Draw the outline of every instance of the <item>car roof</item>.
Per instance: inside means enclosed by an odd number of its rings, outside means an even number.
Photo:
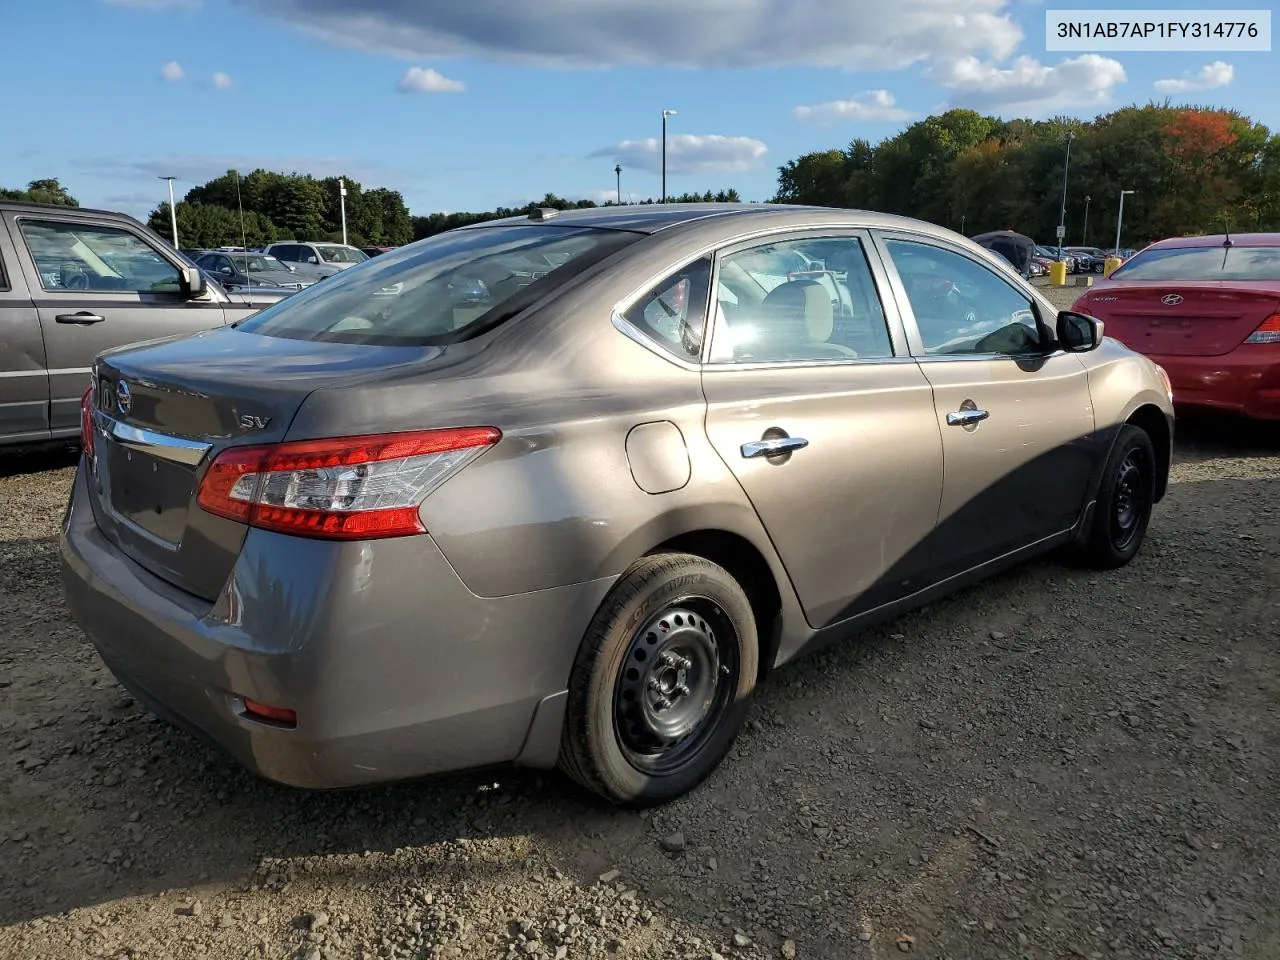
[[[1153,243],[1147,249],[1223,247],[1228,237],[1225,233],[1216,235],[1194,236],[1170,238]],[[1230,235],[1231,246],[1280,246],[1280,233],[1243,233]]]
[[[467,230],[523,224],[590,227],[652,234],[675,227],[717,221],[753,219],[779,221],[793,220],[797,227],[821,226],[824,222],[846,224],[852,220],[864,226],[887,229],[902,228],[949,234],[944,228],[915,219],[871,211],[829,207],[768,203],[692,203],[688,204],[648,204],[591,208],[557,211],[541,220],[526,214],[468,225],[457,229]]]
[[[104,217],[122,218],[141,225],[137,219],[121,212],[93,208],[79,207],[74,207],[58,204],[35,203],[26,201],[18,201],[0,200],[0,211],[23,213],[37,213],[41,214],[56,213],[62,216]]]

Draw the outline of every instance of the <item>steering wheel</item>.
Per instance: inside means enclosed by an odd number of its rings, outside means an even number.
[[[64,287],[69,289],[88,290],[88,279],[86,275],[82,273],[75,273],[64,279]]]

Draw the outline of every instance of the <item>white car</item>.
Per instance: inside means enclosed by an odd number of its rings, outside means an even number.
[[[338,243],[282,241],[267,245],[263,252],[296,268],[297,272],[309,274],[319,278],[329,277],[344,269],[369,259],[368,255],[354,246]]]

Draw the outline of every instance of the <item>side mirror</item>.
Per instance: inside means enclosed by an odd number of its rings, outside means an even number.
[[[1058,314],[1057,323],[1057,338],[1062,348],[1068,352],[1076,352],[1080,353],[1092,351],[1100,345],[1104,336],[1104,326],[1101,320],[1087,315],[1071,311],[1063,311]]]
[[[206,279],[202,270],[194,266],[180,268],[179,284],[183,294],[189,298],[193,299],[201,297],[206,291]]]
[[[313,255],[312,256],[308,256],[306,262],[314,265],[318,265],[319,261],[317,257]]]
[[[219,272],[224,275],[229,276],[233,275],[234,272],[230,266],[224,266],[219,268]]]

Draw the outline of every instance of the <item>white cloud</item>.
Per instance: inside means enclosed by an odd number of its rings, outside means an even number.
[[[222,72],[213,73],[212,82],[217,89],[224,90],[229,89],[232,85],[232,80],[230,76]]]
[[[1029,56],[1020,56],[1007,68],[971,57],[945,61],[929,70],[929,77],[953,92],[952,105],[982,110],[1025,113],[1036,117],[1107,103],[1115,87],[1126,81],[1125,69],[1118,61],[1095,54],[1085,54],[1050,67]]]
[[[1007,10],[1008,0],[907,0],[889,4],[876,0],[706,0],[648,0],[644,3],[543,0],[533,5],[501,0],[465,0],[458,2],[411,0],[364,0],[358,5],[332,0],[234,0],[241,5],[339,45],[378,51],[410,59],[460,56],[568,67],[639,65],[746,68],[803,65],[856,69],[896,69],[933,58],[981,55],[1001,59],[1011,56],[1024,36]]]
[[[162,68],[161,72],[164,79],[169,82],[180,82],[185,76],[184,70],[176,60],[167,62]]]
[[[465,90],[465,84],[461,81],[450,79],[433,69],[413,66],[407,70],[398,83],[397,88],[402,92],[427,93],[454,92],[461,92]]]
[[[895,98],[888,90],[870,90],[861,98],[831,101],[813,106],[797,106],[793,112],[797,119],[824,126],[839,120],[866,121],[899,121],[908,119],[912,113],[896,106]]]
[[[1229,85],[1234,80],[1234,67],[1224,61],[1216,61],[1203,67],[1193,76],[1186,76],[1179,78],[1162,79],[1155,82],[1154,87],[1159,92],[1172,94],[1193,92],[1214,89]]]
[[[743,136],[669,134],[667,142],[667,173],[719,173],[745,171],[755,166],[768,150],[767,145],[759,140]],[[626,140],[595,152],[592,156],[609,157],[627,169],[632,167],[659,173],[662,167],[662,141],[658,137],[638,140]]]

